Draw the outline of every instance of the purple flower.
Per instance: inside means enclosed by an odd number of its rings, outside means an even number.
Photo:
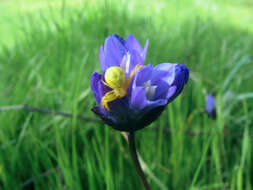
[[[180,94],[188,80],[189,75],[189,71],[187,67],[181,64],[163,63],[153,67],[151,64],[144,66],[145,59],[148,45],[148,39],[146,42],[144,49],[142,47],[134,36],[130,35],[124,41],[120,36],[113,34],[106,38],[104,46],[100,46],[99,58],[103,73],[101,74],[96,72],[91,75],[91,89],[96,100],[98,106],[93,108],[92,111],[101,117],[107,124],[120,131],[135,131],[148,125],[158,117],[164,109],[166,105],[176,98]]]
[[[216,114],[215,105],[215,101],[214,97],[210,94],[207,94],[206,99],[206,105],[205,110],[209,117],[213,119],[216,119]]]

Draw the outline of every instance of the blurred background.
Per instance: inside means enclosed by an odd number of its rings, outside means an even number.
[[[143,189],[131,160],[127,144],[120,133],[103,124],[99,123],[14,109],[9,111],[5,106],[25,104],[36,107],[82,115],[95,118],[94,114],[89,110],[96,104],[89,87],[89,78],[92,72],[96,71],[100,72],[98,53],[100,46],[108,35],[116,33],[124,37],[133,33],[143,46],[146,39],[150,39],[146,63],[158,64],[164,62],[177,62],[185,64],[190,70],[190,79],[183,92],[173,103],[169,104],[159,119],[136,134],[137,148],[141,156],[146,175],[153,189],[196,190],[222,190],[229,189],[248,190],[253,189],[252,141],[253,131],[253,85],[253,0],[246,0],[123,0],[0,0],[0,158],[0,189],[7,190],[25,189],[94,190],[102,189],[115,190]],[[209,118],[205,111],[205,96],[211,93],[215,98],[216,119]]]

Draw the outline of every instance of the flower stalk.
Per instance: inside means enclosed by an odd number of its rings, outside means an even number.
[[[128,132],[130,133],[126,133],[127,138],[130,150],[131,156],[131,158],[133,162],[137,172],[143,185],[145,189],[146,190],[151,190],[151,188],[146,179],[146,177],[141,167],[138,157],[135,144],[135,136],[134,132]]]

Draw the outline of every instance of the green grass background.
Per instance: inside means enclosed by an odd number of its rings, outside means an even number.
[[[99,47],[109,34],[116,33],[124,37],[131,33],[144,45],[146,38],[150,39],[146,63],[158,64],[164,62],[181,62],[191,69],[190,79],[182,94],[173,103],[169,104],[159,119],[149,126],[136,133],[137,148],[144,162],[147,177],[153,189],[194,190],[214,190],[218,189],[247,190],[253,189],[252,143],[253,107],[253,2],[249,0],[160,0],[156,1],[146,0],[135,1],[115,0],[81,0],[22,1],[6,0],[0,2],[0,106],[23,104],[95,117],[89,110],[96,104],[89,87],[89,78],[92,72],[100,70],[98,55]],[[120,133],[105,125],[61,117],[15,110],[0,112],[0,189],[6,190],[27,189],[57,189],[76,190],[85,189],[98,190],[102,189],[115,190],[143,189],[130,159],[128,147]],[[206,93],[212,93],[216,96],[217,120],[213,122],[203,111]]]

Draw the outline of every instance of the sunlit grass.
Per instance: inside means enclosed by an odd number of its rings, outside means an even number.
[[[96,104],[89,87],[89,76],[94,71],[100,71],[98,60],[98,50],[107,35],[115,33],[125,37],[131,33],[137,37],[143,45],[147,37],[150,41],[146,63],[179,62],[187,65],[191,71],[191,77],[182,95],[169,105],[157,122],[137,133],[137,143],[138,149],[149,170],[148,179],[154,189],[232,189],[247,190],[252,189],[251,175],[252,171],[252,156],[250,139],[252,135],[253,104],[252,99],[252,57],[253,39],[250,9],[248,1],[164,1],[98,1],[19,1],[16,5],[13,0],[0,5],[0,20],[1,30],[0,47],[0,105],[25,104],[95,117],[89,110]],[[19,111],[0,112],[0,189],[111,189],[141,189],[141,185],[131,162],[127,146],[120,134],[104,125],[72,119]],[[205,93],[213,93],[216,97],[218,119],[214,121],[208,118],[203,111]]]

